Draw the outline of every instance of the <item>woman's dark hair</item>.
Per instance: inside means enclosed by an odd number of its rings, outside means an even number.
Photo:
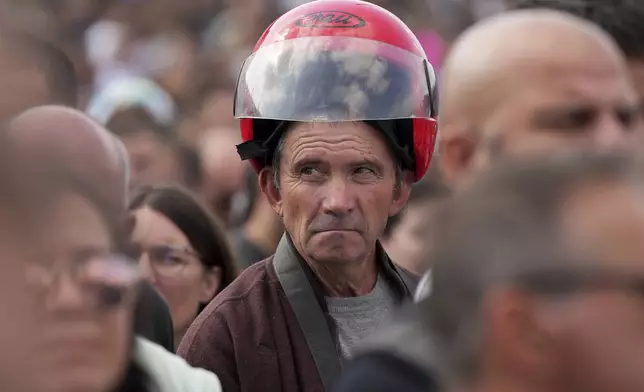
[[[193,193],[177,185],[154,185],[141,188],[131,201],[128,211],[132,211],[144,207],[148,207],[166,217],[171,221],[185,234],[194,250],[201,256],[200,260],[205,268],[219,267],[221,271],[221,280],[218,292],[222,290],[234,280],[237,274],[237,266],[225,232],[223,226],[197,198]]]

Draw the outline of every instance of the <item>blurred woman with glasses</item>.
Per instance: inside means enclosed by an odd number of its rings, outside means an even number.
[[[140,392],[221,391],[220,383],[212,373],[190,367],[181,359],[162,348],[133,334],[133,314],[140,274],[138,263],[116,252],[122,242],[118,238],[126,234],[118,217],[110,216],[99,197],[93,193],[92,188],[72,178],[57,174],[44,177],[32,192],[48,195],[43,204],[33,206],[37,211],[37,223],[31,233],[31,251],[23,256],[28,293],[34,300],[30,309],[39,332],[32,335],[27,346],[31,355],[31,372],[34,376],[26,376],[32,384],[27,390],[51,392],[118,392],[135,391]]]
[[[185,332],[202,309],[235,278],[237,269],[226,235],[222,227],[202,204],[188,191],[176,186],[149,186],[143,188],[133,198],[129,208],[133,222],[133,227],[131,239],[134,254],[138,257],[140,267],[145,277],[168,302],[174,325],[175,343],[178,345]]]

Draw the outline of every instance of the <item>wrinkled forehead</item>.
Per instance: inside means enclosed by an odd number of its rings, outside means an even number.
[[[349,122],[302,122],[294,123],[283,137],[283,155],[294,161],[303,159],[332,160],[338,162],[360,159],[383,160],[388,159],[393,160],[393,156],[383,135],[373,127],[359,121]]]

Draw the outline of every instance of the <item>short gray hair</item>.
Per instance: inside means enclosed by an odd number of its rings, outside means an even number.
[[[474,182],[470,188],[446,203],[441,221],[445,223],[434,240],[435,246],[430,257],[432,263],[432,294],[421,303],[423,318],[442,349],[440,354],[446,361],[447,377],[462,380],[475,376],[478,371],[482,343],[481,302],[487,290],[501,283],[517,284],[519,275],[533,271],[538,272],[573,262],[575,256],[562,243],[560,221],[562,204],[567,197],[585,185],[622,184],[644,189],[644,164],[636,157],[627,155],[586,153],[573,154],[569,152],[564,156],[557,156],[531,161],[504,161]]]

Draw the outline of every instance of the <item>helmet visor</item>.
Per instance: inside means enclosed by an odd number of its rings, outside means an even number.
[[[236,118],[258,118],[288,121],[350,121],[413,118],[430,118],[432,105],[432,87],[436,83],[433,70],[426,60],[398,47],[375,41],[350,37],[324,36],[292,39],[269,45],[259,50],[249,57],[242,68],[238,81],[234,113]]]

